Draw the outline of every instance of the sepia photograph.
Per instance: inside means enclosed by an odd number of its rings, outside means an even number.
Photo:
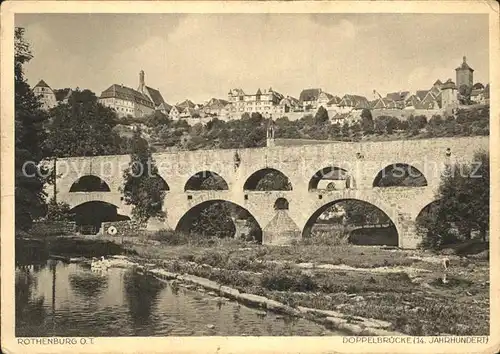
[[[484,349],[499,343],[492,325],[495,296],[491,270],[499,265],[489,242],[499,235],[490,216],[499,210],[492,194],[498,167],[490,166],[490,145],[498,136],[498,105],[489,101],[499,77],[495,72],[498,36],[498,3],[488,2],[474,8],[445,6],[443,12],[351,10],[346,2],[336,9],[323,1],[308,7],[282,4],[218,3],[201,8],[165,3],[158,11],[136,12],[133,7],[99,9],[18,11],[12,2],[1,16],[12,16],[12,28],[2,34],[2,75],[10,75],[9,89],[2,86],[2,351],[18,352],[98,350],[99,341],[118,337],[145,340],[135,351],[146,350],[149,339],[171,337],[186,343],[192,338],[224,338],[262,340],[333,340],[344,350],[357,350],[355,345],[403,345],[419,353],[435,346]],[[233,352],[246,350],[219,347],[199,347],[197,352]],[[132,351],[119,340],[105,352]],[[268,352],[295,352],[299,348],[267,347]],[[309,352],[333,351],[331,343]],[[180,353],[182,345],[163,350]],[[11,347],[5,347],[6,326]]]

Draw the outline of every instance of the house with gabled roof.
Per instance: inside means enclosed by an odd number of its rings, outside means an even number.
[[[334,95],[331,94],[323,91],[321,91],[317,99],[317,107],[322,106],[325,108],[327,107],[329,102],[333,99],[334,99]]]
[[[322,93],[322,89],[318,88],[312,88],[308,89],[303,89],[299,96],[299,100],[301,104],[304,108],[305,109],[308,107],[312,108],[316,108],[318,104],[318,99],[321,93]]]
[[[136,117],[143,117],[151,114],[156,110],[165,111],[168,106],[164,105],[165,102],[159,90],[157,90],[145,85],[145,76],[144,71],[141,70],[139,74],[139,86],[137,90],[131,88],[123,85],[114,84],[102,92],[99,98],[100,103],[115,110],[120,118],[129,115]]]
[[[395,109],[399,108],[397,102],[392,99],[386,97],[384,98],[380,98],[371,103],[370,106],[371,109]]]
[[[418,104],[418,109],[436,110],[440,108],[441,108],[438,100],[436,96],[430,91],[428,91],[428,92],[425,96]]]
[[[250,114],[254,112],[258,112],[265,116],[271,115],[272,113],[281,112],[282,108],[279,105],[284,96],[271,87],[268,89],[258,89],[255,94],[245,94],[243,90],[239,88],[230,90],[228,94],[228,100],[231,105],[229,110],[233,116],[240,116],[245,112]]]
[[[403,109],[409,110],[412,109],[417,109],[420,103],[420,100],[416,94],[411,94],[405,101],[405,105]]]
[[[193,110],[196,106],[196,104],[191,101],[192,100],[187,99],[182,102],[175,105],[179,108],[193,108]]]
[[[169,118],[173,120],[179,120],[180,118],[181,113],[182,109],[180,109],[176,106],[172,106],[169,113]]]
[[[365,109],[370,109],[371,107],[369,102],[367,98],[363,96],[358,95],[346,94],[339,103],[339,107],[350,110],[354,109],[358,110]]]
[[[164,102],[155,108],[157,109],[155,110],[159,111],[164,114],[168,116],[172,107],[172,106],[165,102]]]
[[[44,110],[49,110],[57,105],[57,101],[56,96],[54,92],[50,86],[42,79],[32,89],[35,96],[37,96],[41,104],[41,108]]]

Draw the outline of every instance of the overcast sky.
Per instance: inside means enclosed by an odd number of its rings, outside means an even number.
[[[468,63],[474,70],[474,82],[489,82],[488,15],[379,14],[129,14],[16,14],[16,25],[26,28],[26,36],[32,47],[34,58],[26,67],[27,80],[33,86],[42,78],[53,88],[77,87],[90,89],[98,94],[114,83],[137,88],[139,70],[145,70],[146,85],[159,89],[167,103],[177,103],[187,98],[200,103],[213,97],[226,98],[230,88],[241,88],[249,94],[260,88],[272,88],[283,94],[298,97],[303,88],[319,88],[336,95],[361,94],[372,100],[374,88],[383,95],[390,91],[427,89],[437,80],[455,79],[455,69],[466,54]]]

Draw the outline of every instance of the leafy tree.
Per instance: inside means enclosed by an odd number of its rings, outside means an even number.
[[[344,122],[344,123],[341,129],[342,135],[344,137],[349,137],[350,133],[350,128],[348,122]]]
[[[351,127],[352,135],[353,133],[354,138],[359,138],[361,131],[361,127],[359,123],[357,122],[355,122]]]
[[[24,76],[23,65],[31,60],[32,56],[29,44],[24,40],[24,28],[15,28],[15,51],[14,55],[15,63],[14,71],[15,87],[15,229],[30,230],[33,219],[42,216],[46,213],[45,195],[43,189],[45,181],[43,177],[45,171],[40,171],[39,164],[43,156],[41,146],[45,138],[43,124],[47,117],[41,109],[41,104],[30,88]]]
[[[142,223],[147,222],[149,218],[154,217],[161,219],[164,218],[163,205],[165,194],[163,187],[163,181],[158,174],[158,170],[152,157],[151,151],[146,140],[142,138],[140,129],[139,128],[134,131],[132,142],[132,147],[131,160],[129,166],[124,172],[123,177],[125,181],[123,190],[124,200],[127,205],[133,205],[132,214],[135,219]]]
[[[47,155],[60,157],[81,156],[89,156],[119,154],[123,152],[121,150],[122,142],[120,136],[112,129],[117,123],[117,118],[116,113],[109,108],[98,103],[97,98],[94,93],[88,90],[79,91],[75,90],[71,96],[67,104],[61,104],[51,110],[50,115],[51,122],[48,126],[49,134],[44,146]]]
[[[371,112],[369,109],[363,109],[361,115],[361,128],[364,134],[372,134],[374,130],[374,124]]]
[[[386,127],[386,131],[388,134],[392,134],[394,130],[398,129],[398,128],[400,125],[400,120],[396,117],[392,117],[392,116],[388,119]]]
[[[220,238],[234,237],[235,232],[235,225],[231,216],[232,211],[229,203],[223,202],[214,202],[204,207],[193,221],[193,223],[189,231],[192,234],[204,236],[214,236]]]
[[[337,138],[340,136],[341,132],[341,128],[340,124],[336,123],[331,125],[330,125],[328,129],[328,134],[330,138]]]
[[[338,202],[338,206],[344,209],[346,214],[346,223],[352,225],[356,225],[356,226],[369,224],[390,223],[390,219],[386,214],[376,207],[368,203],[357,200],[347,200],[339,203]]]
[[[460,86],[458,90],[458,99],[461,104],[468,105],[472,104],[471,98],[472,88],[465,84],[464,84]]]
[[[66,203],[62,202],[57,202],[52,198],[47,205],[48,207],[46,219],[50,221],[69,221],[73,219],[73,215],[70,210],[71,210],[70,206]]]
[[[256,190],[261,191],[266,191],[287,190],[292,190],[292,186],[288,179],[285,175],[278,171],[271,171],[264,175],[256,185]]]
[[[315,124],[320,125],[324,124],[328,122],[329,122],[329,118],[327,110],[322,106],[320,106],[317,111],[314,118]]]
[[[412,135],[415,135],[419,133],[419,131],[425,127],[427,123],[427,119],[426,117],[422,115],[414,116],[413,115],[409,117],[408,122],[408,129]]]
[[[439,202],[435,203],[431,210],[417,220],[417,230],[423,237],[423,247],[436,248],[456,240],[455,233],[466,239],[471,239],[471,231],[477,231],[483,240],[485,240],[489,229],[489,188],[490,184],[489,169],[489,155],[484,152],[477,152],[474,157],[474,161],[469,164],[460,164],[449,166],[446,173],[442,177],[436,198]]]
[[[154,113],[145,118],[144,121],[148,126],[153,127],[163,126],[166,125],[166,126],[170,125],[171,121],[168,116],[159,111],[154,111]]]

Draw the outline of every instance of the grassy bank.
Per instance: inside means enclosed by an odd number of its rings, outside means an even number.
[[[447,284],[441,283],[442,267],[438,259],[418,251],[406,251],[367,246],[335,246],[301,245],[282,247],[251,245],[234,241],[220,241],[205,245],[162,245],[132,244],[125,246],[129,251],[137,254],[139,261],[160,264],[167,270],[180,273],[187,273],[207,278],[242,291],[268,297],[295,307],[300,306],[339,311],[347,315],[367,317],[389,321],[393,324],[393,330],[415,335],[455,334],[460,335],[484,335],[489,333],[489,268],[487,259],[458,257],[452,257]]]

